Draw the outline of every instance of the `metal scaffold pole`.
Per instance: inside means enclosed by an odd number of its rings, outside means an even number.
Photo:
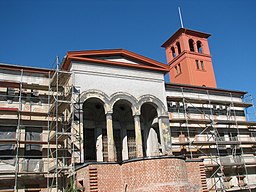
[[[188,120],[187,107],[187,103],[186,105],[184,95],[183,88],[181,88],[182,92],[183,99],[182,103],[183,101],[184,112],[186,124],[187,132],[188,136],[189,148],[190,156],[191,160],[193,158],[192,147],[191,139],[190,135],[190,131],[188,125]]]
[[[55,71],[50,80],[49,87],[50,92],[51,96],[49,107],[49,113],[51,116],[52,122],[49,122],[49,126],[48,145],[49,149],[48,156],[49,154],[48,162],[54,164],[53,169],[49,165],[48,172],[51,176],[52,182],[49,178],[49,192],[56,188],[58,192],[59,191],[69,190],[70,186],[75,186],[69,182],[74,182],[75,178],[75,165],[76,161],[75,150],[80,148],[80,142],[78,132],[76,130],[75,115],[76,111],[75,106],[78,103],[80,109],[79,97],[80,91],[75,87],[74,82],[74,73],[67,71],[62,71],[59,67],[59,61],[57,57],[56,59],[57,66]],[[54,150],[51,149],[54,141]],[[80,129],[80,122],[77,128]]]
[[[219,167],[216,171],[217,176],[219,176],[218,178],[219,180],[217,182],[219,181],[220,183],[221,191],[225,192],[226,191],[224,185],[223,181],[223,177],[225,176],[223,169],[223,165],[222,167],[220,156],[219,143],[220,140],[218,130],[215,126],[213,115],[212,106],[209,94],[209,92],[207,89],[207,94],[209,105],[210,111],[211,115],[210,113],[211,127],[212,127],[214,132],[213,133],[214,135],[213,136],[216,142],[216,147],[217,153],[219,160],[218,162],[217,160],[217,162],[219,166]],[[215,186],[216,189],[216,183],[212,186]],[[219,175],[218,172],[218,171],[220,171]],[[212,175],[215,176],[215,175],[216,174]]]
[[[19,103],[18,114],[17,114],[18,116],[17,131],[16,130],[17,136],[16,148],[15,165],[15,180],[14,191],[17,191],[18,189],[18,182],[19,166],[20,168],[19,163],[20,163],[19,160],[19,153],[21,133],[20,132],[21,117],[22,105],[22,90],[23,74],[23,70],[21,70],[21,75],[19,91]]]
[[[55,156],[56,157],[55,162],[56,160],[55,164],[56,168],[55,169],[56,179],[55,183],[56,181],[56,187],[57,191],[59,190],[58,181],[58,103],[59,95],[58,97],[59,91],[59,76],[58,78],[59,72],[59,60],[57,55],[56,60],[56,68],[57,66],[56,71],[57,75],[56,84],[56,91],[57,95],[56,93],[55,109],[56,121],[55,138],[56,141],[55,142],[56,147]]]
[[[48,99],[47,97],[48,103],[48,111],[47,122],[48,120],[47,124],[48,132],[47,138],[48,142],[47,147],[47,186],[49,192],[50,186],[50,171],[49,173],[50,165],[50,146],[51,148],[49,140],[50,136],[50,111],[49,113],[50,105],[51,95],[50,82],[48,85]],[[51,76],[51,72],[49,72],[48,74],[48,78],[50,81]]]
[[[233,107],[233,109],[235,124],[237,132],[237,139],[239,142],[239,146],[241,150],[241,154],[239,155],[240,159],[241,157],[242,165],[244,168],[248,183],[249,183],[249,179],[248,172],[245,162],[244,158],[244,154],[243,150],[242,143],[239,138],[240,138],[240,131],[238,125],[236,113],[235,106],[234,106],[232,93],[230,93],[231,103],[231,110]],[[247,188],[249,192],[251,192],[251,188],[246,186],[246,188]],[[237,155],[237,154],[233,154],[233,155],[236,159]]]

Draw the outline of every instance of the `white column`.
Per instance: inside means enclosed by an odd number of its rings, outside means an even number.
[[[113,127],[112,117],[112,113],[107,113],[106,116],[107,133],[108,143],[108,161],[113,162],[115,160],[114,147],[114,142]]]
[[[121,131],[122,145],[122,160],[126,160],[129,159],[128,153],[128,149],[127,134],[127,127],[123,124],[125,123],[120,123],[121,127]]]
[[[171,143],[172,145],[171,136],[170,130],[169,117],[167,116],[162,116],[160,117],[159,118],[159,130],[161,143],[162,153],[165,154],[170,154],[168,155],[172,154]]]
[[[149,142],[150,148],[150,156],[158,156],[159,154],[159,143],[156,130],[152,127],[150,127],[149,132],[149,140],[150,144]]]
[[[134,118],[135,133],[136,143],[136,157],[143,157],[143,153],[142,138],[141,130],[140,117],[139,115],[135,115]]]
[[[145,138],[144,136],[145,141],[144,142],[146,146],[146,155],[147,157],[151,156],[151,142],[150,137],[151,139],[150,134],[150,128],[149,123],[145,123],[144,126],[144,132]]]
[[[102,128],[101,128],[97,126],[96,127],[96,151],[97,161],[98,161],[102,162],[103,160],[103,150],[102,135]]]

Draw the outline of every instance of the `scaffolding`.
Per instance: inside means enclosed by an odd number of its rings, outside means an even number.
[[[70,183],[75,180],[75,163],[79,162],[80,158],[80,154],[79,154],[81,146],[80,131],[80,117],[78,113],[80,112],[80,106],[79,101],[80,95],[80,91],[78,87],[74,86],[74,73],[67,71],[62,71],[58,69],[58,61],[57,63],[57,68],[51,78],[49,85],[49,111],[48,142],[49,140],[48,147],[48,188],[50,192],[54,190],[61,191],[68,190],[70,186],[74,186]]]
[[[255,128],[256,122],[248,121],[238,116],[238,108],[247,108],[254,105],[250,102],[244,102],[233,99],[232,93],[230,91],[228,99],[223,99],[211,97],[209,91],[205,89],[204,97],[192,97],[188,94],[184,93],[183,87],[180,87],[178,91],[181,94],[167,97],[169,111],[171,115],[170,121],[172,131],[176,126],[177,134],[174,130],[172,134],[178,136],[178,141],[173,138],[174,153],[178,155],[183,155],[189,158],[200,158],[205,159],[204,162],[207,175],[207,185],[209,191],[225,191],[246,190],[251,192],[256,186],[255,184],[251,183],[248,173],[248,168],[256,165],[256,159],[253,154],[253,150],[248,152],[248,148],[254,150],[255,150],[256,142],[255,135],[243,135],[242,130],[249,134],[248,128]],[[238,182],[238,186],[233,186],[230,183],[232,176],[237,178]],[[220,118],[219,116],[225,116],[225,118]],[[247,181],[245,183],[245,177]]]
[[[22,188],[28,190],[32,187],[35,191],[36,186],[32,186],[28,183],[24,181],[26,177],[43,178],[46,171],[44,158],[46,158],[42,151],[43,145],[48,143],[43,131],[47,127],[47,123],[46,119],[48,114],[44,109],[47,104],[44,93],[48,90],[48,85],[31,84],[27,83],[25,78],[31,72],[21,69],[20,71],[16,71],[16,77],[12,80],[0,79],[0,100],[1,104],[0,111],[1,116],[0,123],[1,130],[0,135],[0,176],[3,180],[0,186],[0,190],[9,191],[17,191]],[[8,182],[4,183],[6,179]]]
[[[1,117],[0,122],[1,131],[0,136],[0,177],[11,181],[10,186],[5,186],[0,182],[0,190],[18,191],[20,189],[31,190],[39,190],[44,187],[26,184],[31,179],[45,179],[49,191],[60,191],[69,190],[69,184],[75,180],[75,164],[82,161],[81,138],[82,123],[80,123],[81,116],[80,89],[75,86],[75,72],[58,70],[58,68],[54,71],[50,71],[43,76],[48,80],[43,84],[28,83],[27,74],[32,73],[22,69],[16,73],[15,79],[11,80],[0,79],[0,99],[1,103],[0,112]],[[181,95],[168,96],[168,106],[171,114],[178,113],[177,117],[172,114],[170,119],[171,129],[175,128],[180,135],[172,143],[174,154],[181,154],[189,158],[203,158],[207,175],[208,191],[228,191],[243,190],[252,191],[256,186],[250,180],[250,168],[256,166],[255,150],[256,146],[256,136],[255,132],[256,124],[251,117],[246,120],[245,115],[241,110],[253,107],[253,103],[246,97],[243,102],[239,100],[230,91],[226,99],[213,97],[205,87],[204,97],[193,97],[186,92],[183,87],[179,87]],[[238,181],[235,187],[230,183],[235,177]],[[134,139],[131,139],[131,147],[134,147]],[[255,114],[254,107],[252,111]],[[9,151],[13,153],[4,153]]]

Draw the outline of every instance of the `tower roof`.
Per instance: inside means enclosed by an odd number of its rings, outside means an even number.
[[[202,38],[207,38],[211,36],[211,34],[206,33],[197,31],[184,28],[181,28],[175,32],[168,40],[164,42],[164,43],[160,46],[165,48],[169,45],[179,36],[183,33],[194,36]]]

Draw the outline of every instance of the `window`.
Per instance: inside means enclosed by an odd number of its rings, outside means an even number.
[[[33,127],[28,128],[27,126],[26,131],[25,137],[26,141],[36,142],[32,144],[26,144],[25,149],[25,156],[29,157],[30,158],[34,158],[38,159],[42,158],[42,149],[40,144],[37,144],[35,143],[41,141],[42,130],[41,128]]]
[[[41,139],[42,129],[40,128],[26,128],[26,140],[29,141],[40,141]]]
[[[0,159],[11,159],[15,157],[15,145],[13,144],[3,143],[5,144],[0,144]],[[16,140],[16,127],[2,126],[0,126],[0,139],[3,140]]]
[[[176,75],[180,74],[182,72],[181,67],[181,65],[179,64],[174,67],[175,69],[175,71]]]
[[[7,87],[6,94],[6,96],[7,94],[6,99],[11,102],[8,103],[12,103],[12,102],[14,99],[18,101],[18,97],[15,97],[15,89],[13,88]]]
[[[179,42],[177,42],[176,45],[178,50],[178,54],[181,54],[181,47]]]
[[[197,61],[196,59],[196,66],[197,70],[200,70],[199,63],[198,59]]]
[[[177,57],[176,56],[175,50],[174,47],[171,47],[171,50],[173,58]]]
[[[204,61],[203,63],[203,61],[195,60],[196,65],[196,69],[199,70],[205,71]],[[200,62],[200,63],[199,64],[199,62]]]
[[[203,61],[199,61],[201,62],[201,70],[205,70]]]
[[[35,103],[38,103],[40,101],[39,92],[38,90],[32,89],[31,92],[31,101]]]
[[[191,39],[189,39],[189,47],[191,52],[194,52],[194,41]]]
[[[179,63],[178,65],[179,73],[183,72],[181,71],[181,67]]]
[[[179,74],[177,66],[175,66],[175,71],[177,76]]]
[[[21,96],[21,99],[22,103],[25,103],[28,99],[27,95],[28,97],[27,93],[27,89],[22,89],[20,94],[20,92],[19,91],[19,96]]]
[[[197,41],[197,51],[198,53],[202,53],[202,45],[201,41]]]

